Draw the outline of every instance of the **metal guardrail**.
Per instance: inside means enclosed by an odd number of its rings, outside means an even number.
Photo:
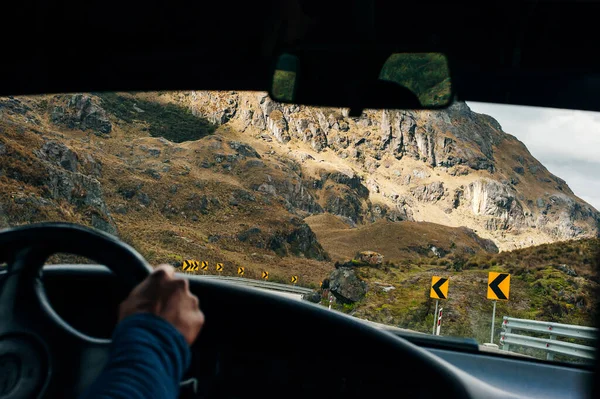
[[[510,346],[513,345],[542,350],[546,353],[547,360],[553,360],[555,354],[565,355],[588,360],[594,360],[596,351],[595,346],[590,346],[557,340],[558,337],[577,339],[587,341],[595,341],[598,334],[598,329],[591,327],[563,324],[557,323],[513,318],[505,316],[503,320],[500,343],[504,351],[510,351]],[[516,334],[514,330],[549,335],[549,338],[542,338]]]
[[[194,278],[207,279],[212,279],[226,282],[232,284],[240,285],[264,289],[297,294],[307,294],[312,292],[313,290],[309,288],[284,284],[265,281],[234,277],[227,276],[207,275],[193,275]]]

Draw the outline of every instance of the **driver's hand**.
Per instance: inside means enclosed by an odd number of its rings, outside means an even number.
[[[195,341],[204,323],[205,317],[199,306],[198,298],[190,292],[188,280],[175,277],[175,269],[169,265],[160,265],[148,277],[132,290],[128,297],[119,306],[119,321],[131,315],[138,313],[152,313],[170,322],[184,337],[190,345]]]

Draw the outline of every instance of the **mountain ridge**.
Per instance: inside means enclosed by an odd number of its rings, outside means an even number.
[[[193,151],[193,157],[173,162],[188,173],[191,167],[218,180],[236,185],[232,173],[242,178],[246,189],[279,198],[286,211],[301,219],[324,213],[335,214],[353,227],[381,220],[431,222],[453,227],[467,227],[484,238],[493,240],[501,251],[556,241],[597,236],[600,217],[595,209],[574,195],[565,181],[549,173],[514,136],[502,132],[499,123],[489,116],[473,113],[465,103],[456,103],[444,111],[367,111],[359,118],[349,117],[346,110],[281,104],[271,101],[265,93],[185,92],[77,94],[5,99],[0,105],[0,111],[9,116],[5,122],[44,127],[72,132],[84,132],[88,144],[95,137],[97,144],[89,144],[79,152],[107,145],[111,156],[131,171],[143,163],[148,166],[139,172],[151,180],[160,180],[160,169],[170,169],[169,165],[158,165],[152,160],[181,152]],[[77,172],[77,159],[81,157],[80,167],[93,178],[100,177],[92,153],[79,155],[44,138],[45,144],[34,154],[44,162],[58,162]],[[78,184],[93,192],[95,183],[83,173]],[[61,181],[65,168],[61,167],[52,179]],[[106,215],[105,205],[95,202],[94,206]],[[201,195],[207,209],[214,205]],[[264,171],[265,162],[275,167]]]
[[[158,102],[141,99],[134,95],[99,94],[74,94],[0,99],[0,187],[0,221],[4,227],[49,220],[73,222],[91,226],[116,235],[137,249],[152,263],[171,263],[178,266],[182,260],[200,257],[213,263],[225,262],[227,273],[234,273],[238,265],[247,267],[249,276],[260,273],[261,269],[270,269],[273,277],[295,273],[306,283],[315,283],[326,276],[333,265],[311,228],[303,221],[304,217],[330,209],[342,212],[370,208],[367,190],[358,177],[334,171],[322,171],[309,179],[294,158],[273,154],[265,142],[246,143],[244,134],[226,125],[217,126],[174,104],[157,107]],[[368,213],[352,213],[368,219],[381,217],[382,211]],[[487,247],[471,240],[471,251],[488,251]],[[457,235],[469,241],[469,232],[457,229]],[[190,134],[198,139],[189,141]]]
[[[467,226],[486,238],[492,239],[503,250],[574,238],[592,237],[598,234],[599,214],[593,207],[574,195],[564,180],[552,174],[530,154],[525,145],[512,135],[503,132],[499,123],[490,116],[472,112],[465,103],[456,103],[446,110],[426,111],[365,111],[360,118],[351,118],[344,109],[316,108],[274,103],[263,93],[209,92],[193,92],[169,98],[214,122],[230,124],[256,138],[281,145],[280,150],[294,153],[306,171],[325,166],[357,178],[369,191],[368,199],[389,214],[390,219],[426,221],[453,226]],[[345,208],[327,211],[357,220],[360,216]]]

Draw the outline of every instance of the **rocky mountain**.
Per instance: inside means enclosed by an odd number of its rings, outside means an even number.
[[[228,124],[256,139],[271,143],[270,149],[274,154],[288,154],[296,158],[303,172],[303,180],[296,183],[302,199],[291,193],[288,203],[295,211],[313,214],[323,211],[344,217],[352,224],[368,223],[378,219],[426,221],[451,226],[465,226],[494,241],[500,249],[511,249],[560,240],[594,236],[598,233],[599,214],[594,208],[575,196],[564,181],[551,173],[533,157],[519,140],[503,131],[500,125],[490,116],[473,113],[465,103],[457,103],[443,111],[367,111],[359,118],[349,117],[346,110],[278,104],[262,93],[212,92],[190,92],[172,95],[172,99],[216,124]],[[315,204],[315,192],[329,185],[342,185],[342,191],[333,196],[327,195]]]
[[[201,214],[224,213],[226,208],[244,209],[257,203],[257,196],[275,202],[293,221],[288,231],[306,235],[303,219],[311,215],[334,214],[352,228],[379,220],[428,222],[454,227],[465,227],[490,240],[502,250],[561,240],[597,236],[600,217],[596,210],[575,196],[564,181],[548,172],[514,136],[504,133],[493,118],[473,112],[462,102],[442,111],[365,111],[361,117],[349,117],[346,110],[289,105],[273,102],[265,93],[209,92],[184,92],[79,94],[2,99],[0,105],[5,140],[1,143],[6,178],[13,171],[11,184],[33,181],[46,185],[37,199],[16,197],[20,202],[63,201],[82,207],[94,225],[116,234],[115,214],[128,215],[133,201],[143,207],[160,206],[160,214],[195,219]],[[248,242],[261,241],[265,247],[286,247],[276,251],[304,254],[305,249],[291,248],[286,238],[264,237],[248,226],[254,233],[236,232]],[[6,140],[15,131],[22,135],[13,144],[25,145],[26,153],[16,161],[8,156],[15,151]],[[187,190],[183,204],[175,193],[194,179],[194,190]],[[104,167],[121,169],[108,183]],[[102,196],[102,187],[112,183],[116,184],[116,192]],[[325,259],[324,250],[307,250],[316,259]],[[25,169],[35,163],[40,165],[34,173]],[[228,189],[227,199],[213,194]],[[156,189],[168,184],[168,195]],[[54,209],[35,212],[54,214]],[[212,179],[199,179],[201,175],[210,175]],[[210,187],[217,180],[218,190]],[[149,190],[148,182],[157,183]]]
[[[331,245],[328,236],[345,237],[346,233],[319,229],[319,216],[330,216],[350,230],[347,242],[365,242],[361,237],[372,234],[369,225],[376,221],[395,223],[391,226],[374,224],[373,228],[390,229],[390,239],[376,238],[373,248],[389,253],[391,261],[413,255],[424,256],[432,251],[476,253],[480,251],[495,252],[498,248],[493,242],[479,238],[473,230],[465,227],[420,227],[423,232],[419,240],[407,240],[417,226],[408,224],[420,210],[410,205],[439,201],[447,195],[445,187],[434,184],[413,187],[414,197],[384,196],[376,181],[358,168],[360,164],[334,151],[331,143],[354,140],[334,132],[351,130],[341,112],[327,134],[312,122],[298,118],[300,126],[306,124],[306,136],[316,132],[308,142],[290,138],[288,125],[296,122],[284,118],[294,107],[280,107],[260,94],[188,93],[118,93],[52,95],[32,97],[6,98],[0,100],[0,223],[5,226],[49,220],[70,221],[85,224],[117,235],[141,251],[150,261],[180,263],[182,259],[201,257],[212,262],[225,262],[231,274],[237,265],[246,265],[256,273],[269,267],[272,276],[298,274],[307,282],[317,283],[333,268],[333,262],[352,256],[356,248],[346,245],[344,251],[326,250],[317,237]],[[315,113],[317,119],[323,111],[298,107],[293,113]],[[349,151],[363,145],[355,143],[344,148]],[[397,240],[405,240],[405,246],[398,247]],[[374,146],[369,141],[364,143],[365,149]],[[365,154],[356,159],[369,162]],[[374,124],[369,118],[360,123]]]

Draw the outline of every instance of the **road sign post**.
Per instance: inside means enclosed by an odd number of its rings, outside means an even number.
[[[432,335],[436,335],[436,327],[437,323],[436,316],[438,314],[438,310],[439,300],[436,300],[435,310],[433,320],[433,324]]]
[[[487,298],[493,300],[493,307],[490,338],[490,344],[494,343],[494,330],[496,307],[497,300],[509,300],[510,282],[510,274],[506,273],[489,272],[488,279]]]
[[[493,303],[493,309],[491,327],[491,334],[490,343],[494,344],[494,326],[495,322],[496,304],[497,300],[494,300]]]
[[[432,276],[431,286],[430,291],[430,297],[436,300],[435,312],[434,313],[432,335],[436,335],[436,324],[439,336],[439,326],[438,322],[440,318],[438,316],[438,308],[440,299],[447,299],[448,296],[449,280],[450,279],[437,276]]]
[[[441,324],[442,314],[443,308],[440,308],[439,310],[437,322],[437,328],[436,333],[435,335],[439,336],[440,334]]]

